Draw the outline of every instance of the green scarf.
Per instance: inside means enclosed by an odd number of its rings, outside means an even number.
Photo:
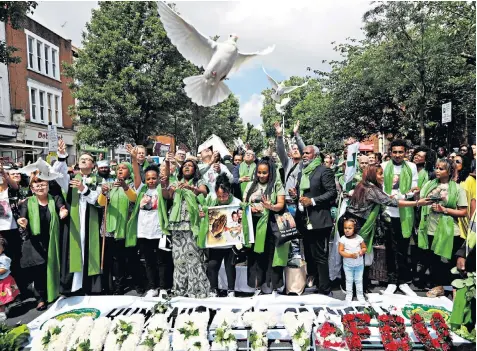
[[[263,253],[264,251],[265,242],[268,226],[270,211],[264,208],[261,217],[258,222],[255,232],[255,237],[254,252],[259,253]],[[273,259],[272,267],[279,266],[286,266],[288,262],[288,255],[290,244],[290,242],[287,242],[277,248],[276,246]],[[275,183],[271,196],[271,200],[272,204],[276,204],[277,198],[277,194],[276,189],[282,186],[281,181],[277,180]]]
[[[380,211],[380,205],[375,205],[373,209],[366,220],[366,221],[361,228],[359,232],[359,234],[363,239],[366,245],[367,249],[367,253],[371,253],[372,252],[372,248],[375,231],[376,228],[375,223]]]
[[[428,172],[423,168],[418,174],[418,186],[422,191],[423,186],[428,182],[429,178]]]
[[[311,189],[310,188],[310,175],[321,163],[321,159],[320,157],[316,157],[313,161],[308,164],[302,171],[302,175],[300,183],[300,197],[304,195],[305,190]]]
[[[239,167],[239,177],[249,176],[252,181],[255,172],[256,166],[255,162],[253,162],[249,165],[248,165],[244,162],[242,162]],[[251,181],[247,182],[241,182],[240,185],[241,191],[243,195],[247,186],[250,182]]]
[[[126,234],[125,247],[135,247],[137,243],[138,216],[140,208],[140,203],[143,197],[148,189],[144,183],[141,190],[137,196],[136,202],[128,222],[126,226]],[[168,221],[166,205],[165,201],[162,195],[162,189],[159,184],[156,190],[157,190],[158,200],[158,210],[159,222],[162,232],[167,235],[169,234],[168,227]]]
[[[77,189],[73,188],[71,190],[70,228],[70,241],[69,245],[70,253],[70,273],[81,272],[83,268],[82,259],[82,253],[80,229],[79,202],[80,197]],[[99,221],[98,208],[87,203],[89,210],[89,233],[85,233],[89,236],[89,243],[88,272],[88,276],[96,275],[100,274],[100,270]],[[98,184],[96,175],[92,174],[88,177],[92,179],[93,183]],[[75,177],[76,180],[82,180],[82,175],[78,173]]]
[[[450,323],[452,327],[458,328],[463,325],[468,325],[472,323],[471,302],[472,301],[468,301],[466,295],[468,291],[468,287],[464,286],[463,288],[457,289],[453,303],[453,307],[452,312],[450,318]]]
[[[106,224],[108,233],[114,233],[115,240],[124,239],[126,234],[126,228],[128,216],[130,202],[123,188],[121,187],[112,187],[110,194],[110,200],[108,205],[107,216],[107,220]],[[125,182],[129,185],[133,180],[129,179]]]
[[[146,159],[143,164],[142,169],[144,170],[151,165],[149,163]]]
[[[441,214],[436,229],[431,249],[435,254],[451,260],[452,255],[454,236],[454,221],[453,217],[447,215]],[[431,210],[431,206],[424,206],[421,211],[421,220],[418,232],[418,247],[424,249],[429,249],[428,238],[428,218]],[[448,194],[448,201],[443,206],[454,209],[456,208],[458,193],[457,184],[453,181],[449,181]],[[436,179],[426,183],[420,194],[421,198],[425,198],[441,183]]]
[[[59,218],[56,209],[55,202],[52,196],[48,194],[48,210],[50,213],[50,221],[49,232],[50,238],[48,247],[47,270],[47,298],[48,302],[54,301],[59,295],[60,268],[59,231]],[[27,200],[28,214],[28,220],[32,235],[40,235],[40,227],[39,204],[36,196],[32,196]]]
[[[409,207],[400,207],[399,210],[402,233],[404,238],[408,238],[411,236],[414,222],[414,209]],[[405,160],[402,162],[402,168],[399,179],[399,192],[404,195],[410,191],[412,184],[412,172],[410,167]],[[384,172],[384,190],[386,194],[391,195],[393,183],[394,173],[394,166],[392,161],[389,161]]]
[[[169,223],[179,223],[181,220],[181,207],[183,199],[186,202],[187,210],[189,214],[191,231],[196,238],[199,234],[199,225],[198,204],[196,196],[191,190],[185,189],[176,188],[174,192],[174,196],[173,203],[169,217]],[[192,185],[192,179],[187,182]]]

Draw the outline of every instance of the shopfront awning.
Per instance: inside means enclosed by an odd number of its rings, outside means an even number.
[[[48,149],[47,147],[37,146],[27,144],[19,143],[6,143],[8,142],[1,143],[0,141],[0,148],[4,148],[21,149]]]
[[[374,150],[374,143],[360,143],[359,146],[359,151],[364,152],[373,152]]]

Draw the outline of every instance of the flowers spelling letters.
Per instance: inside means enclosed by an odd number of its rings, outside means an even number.
[[[286,312],[282,318],[283,323],[286,329],[290,335],[292,340],[293,351],[307,351],[310,347],[310,335],[314,318],[314,314],[310,312],[304,312],[298,313],[290,312]]]
[[[334,323],[330,321],[325,321],[321,326],[317,328],[316,333],[316,342],[315,340],[316,345],[320,347],[325,349],[329,349],[342,350],[346,348],[346,344],[343,338],[344,334]]]
[[[412,344],[409,335],[406,331],[403,317],[389,314],[378,316],[378,325],[384,350],[388,351],[392,351],[396,350],[405,351],[412,350]]]
[[[231,311],[223,310],[219,310],[216,315],[214,319],[214,323],[216,326],[214,339],[212,345],[212,350],[220,350],[237,351],[237,341],[235,336],[232,332],[232,327],[236,326],[238,317],[238,314]]]
[[[432,338],[421,315],[417,314],[413,314],[411,317],[411,322],[414,333],[417,338],[424,346],[425,350],[430,351],[447,351],[451,349],[452,345],[452,340],[450,334],[449,328],[446,323],[444,319],[440,313],[433,313],[431,320],[431,324],[432,328],[436,331],[437,336],[436,338]]]
[[[357,351],[362,350],[362,345],[361,340],[368,339],[371,333],[368,327],[371,319],[370,315],[366,314],[348,314],[343,316],[342,320],[345,336],[345,340],[348,347],[350,351]]]
[[[267,331],[269,327],[274,327],[277,322],[275,314],[271,312],[267,311],[261,311],[257,312],[247,312],[243,314],[242,319],[243,323],[247,326],[250,326],[251,328],[249,339],[251,345],[251,349],[257,351],[264,351],[268,350],[268,344]]]

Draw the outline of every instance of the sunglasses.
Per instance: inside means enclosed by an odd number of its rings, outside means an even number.
[[[457,164],[462,164],[462,161],[460,160],[455,160],[454,162]]]
[[[460,149],[460,151],[465,152],[469,151],[466,149]]]

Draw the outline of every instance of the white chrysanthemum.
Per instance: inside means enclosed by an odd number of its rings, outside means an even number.
[[[76,325],[73,333],[68,344],[68,350],[76,349],[78,345],[88,339],[93,328],[94,322],[93,318],[89,316],[86,316],[79,319]]]
[[[91,350],[96,351],[100,351],[102,350],[109,332],[111,324],[112,324],[110,319],[106,317],[101,317],[95,320],[94,325],[89,338],[90,342],[90,346]]]

